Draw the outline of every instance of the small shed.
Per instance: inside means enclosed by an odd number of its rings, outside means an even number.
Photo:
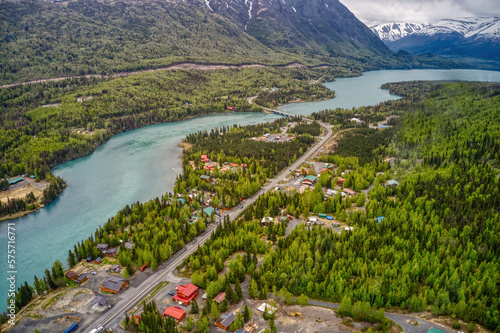
[[[225,292],[221,292],[215,297],[214,297],[213,301],[214,301],[219,304],[223,302],[225,300],[226,294]]]
[[[345,189],[342,191],[348,195],[353,196],[357,194],[356,192],[350,189]]]
[[[103,306],[107,304],[108,300],[105,297],[101,296],[97,296],[92,299],[91,304],[98,304],[99,306]]]
[[[70,270],[65,273],[66,278],[71,281],[72,280],[76,279],[78,275],[73,271]]]
[[[100,264],[102,262],[102,258],[101,257],[97,257],[99,258],[95,259],[95,263],[98,264]]]
[[[115,273],[119,273],[121,270],[121,269],[120,265],[114,264],[115,265],[111,265],[108,269],[110,271]]]
[[[82,274],[80,275],[76,278],[74,280],[77,284],[81,284],[88,279],[88,278],[87,274]]]

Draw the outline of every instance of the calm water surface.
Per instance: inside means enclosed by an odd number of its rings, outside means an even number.
[[[385,70],[379,71],[365,72],[362,77],[339,79],[334,82],[329,82],[324,85],[330,89],[335,90],[335,98],[319,102],[301,103],[294,103],[281,106],[278,110],[300,115],[308,115],[314,112],[326,109],[345,108],[349,108],[374,105],[384,101],[398,99],[400,96],[389,94],[388,90],[383,90],[379,88],[383,83],[403,81],[422,80],[451,80],[474,81],[483,81],[500,82],[500,72],[477,70]]]
[[[273,121],[277,116],[258,113],[237,113],[212,115],[174,123],[154,125],[123,133],[113,137],[89,156],[65,163],[54,169],[54,173],[64,178],[69,185],[59,197],[46,207],[32,214],[10,221],[15,223],[16,239],[17,283],[32,282],[35,276],[43,277],[45,268],[50,268],[57,258],[65,264],[68,252],[76,242],[86,238],[126,205],[138,201],[143,202],[173,190],[176,175],[181,171],[181,148],[177,145],[187,134],[206,129],[237,124],[245,125]],[[282,106],[280,110],[296,114],[307,115],[313,112],[329,108],[349,108],[370,105],[399,97],[380,89],[381,83],[414,80],[447,80],[500,81],[500,72],[469,70],[415,70],[407,71],[396,70],[368,72],[357,78],[341,79],[324,85],[336,91],[336,97],[332,100],[310,103],[299,103]],[[8,286],[6,260],[5,256],[0,263],[0,309],[4,309]],[[6,253],[7,245],[7,223],[3,222],[0,226],[0,253]]]

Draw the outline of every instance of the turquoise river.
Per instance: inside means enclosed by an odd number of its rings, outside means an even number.
[[[50,268],[55,260],[59,258],[65,265],[68,252],[79,241],[86,238],[124,206],[137,201],[143,202],[161,195],[172,190],[176,176],[181,170],[181,158],[182,148],[177,145],[188,133],[236,124],[244,125],[273,121],[278,116],[260,113],[225,113],[200,117],[180,122],[148,126],[114,136],[89,156],[59,165],[52,171],[67,181],[68,186],[59,197],[46,207],[36,212],[20,218],[0,223],[0,253],[7,253],[7,223],[14,223],[16,236],[16,281],[18,285],[27,281],[31,284],[35,276],[44,277],[44,268]],[[307,103],[298,103],[281,106],[280,110],[295,114],[306,115],[323,109],[348,108],[370,105],[399,97],[380,89],[381,83],[414,80],[439,80],[500,81],[500,72],[472,70],[387,70],[364,73],[362,77],[342,79],[324,84],[329,88],[336,91],[336,98],[326,101]],[[9,287],[7,279],[7,255],[4,255],[0,266],[0,299],[6,300]],[[0,309],[6,309],[3,301]]]

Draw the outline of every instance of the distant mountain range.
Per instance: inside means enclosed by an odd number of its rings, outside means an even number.
[[[73,0],[52,2],[40,0],[0,1],[0,83],[8,83],[40,78],[97,73],[108,74],[119,71],[128,71],[159,67],[181,62],[214,63],[226,64],[259,63],[272,65],[299,62],[308,65],[330,64],[340,68],[342,73],[381,68],[452,67],[457,66],[450,61],[437,57],[410,57],[393,53],[361,22],[343,5],[337,0],[146,0],[139,1],[123,0],[108,1],[100,0]]]
[[[473,59],[479,59],[485,61],[500,62],[500,18],[494,17],[490,18],[474,18],[452,19],[444,19],[432,24],[400,23],[391,23],[383,24],[371,27],[372,31],[391,49],[395,51],[404,50],[412,54],[431,53],[458,59],[473,61]]]

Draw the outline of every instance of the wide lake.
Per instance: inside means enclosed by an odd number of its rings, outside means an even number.
[[[181,171],[181,158],[182,148],[177,145],[189,133],[235,124],[245,125],[272,121],[278,117],[274,115],[258,113],[225,113],[200,117],[180,122],[148,126],[114,136],[89,156],[61,164],[53,170],[55,174],[65,179],[69,185],[59,197],[46,207],[34,213],[8,222],[15,223],[16,235],[16,243],[17,285],[27,280],[31,285],[35,275],[43,277],[45,268],[50,268],[57,258],[65,264],[69,248],[73,249],[74,244],[88,237],[127,204],[139,201],[143,202],[173,190],[175,178]],[[324,109],[348,108],[371,105],[399,97],[380,89],[381,83],[414,80],[455,80],[500,82],[500,72],[472,70],[387,70],[364,73],[362,77],[343,79],[324,84],[329,88],[336,91],[336,97],[330,100],[310,103],[298,103],[281,106],[280,110],[296,114],[305,115]],[[4,311],[8,288],[6,255],[0,267],[0,310]],[[7,222],[0,222],[0,253],[7,253]]]

